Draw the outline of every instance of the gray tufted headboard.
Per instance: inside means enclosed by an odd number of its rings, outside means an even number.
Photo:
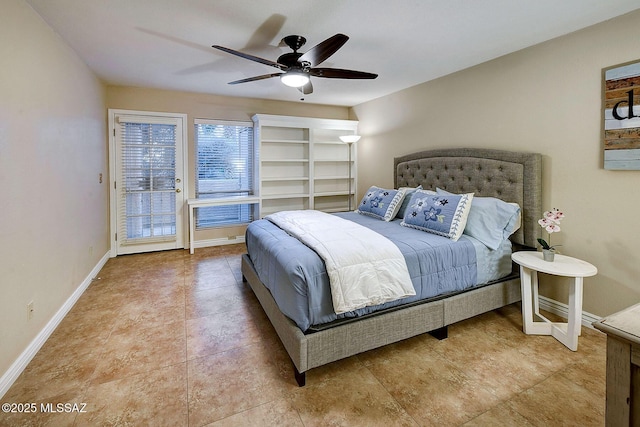
[[[510,239],[515,243],[535,248],[539,230],[537,223],[542,214],[541,186],[541,154],[487,149],[465,148],[425,150],[424,151],[394,158],[394,180],[396,187],[408,186],[413,187],[421,185],[426,189],[434,189],[438,187],[454,193],[475,193],[476,196],[495,197],[505,201],[518,203],[522,210],[522,226]]]

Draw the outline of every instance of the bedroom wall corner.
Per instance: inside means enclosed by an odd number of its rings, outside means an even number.
[[[15,376],[15,372],[8,372],[15,363],[28,354],[55,329],[57,317],[108,253],[108,213],[106,117],[105,100],[106,88],[76,54],[42,19],[24,0],[6,0],[0,15],[0,55],[5,61],[0,70],[0,178],[3,203],[0,225],[0,314],[0,378],[4,379]],[[32,315],[28,315],[27,305],[32,301],[34,309]]]
[[[556,207],[566,212],[562,233],[553,236],[554,243],[562,244],[561,252],[589,261],[599,268],[598,275],[585,279],[584,310],[598,316],[605,316],[640,301],[640,284],[636,279],[640,274],[640,229],[637,225],[636,213],[640,210],[640,200],[634,196],[640,183],[640,171],[604,171],[601,122],[602,90],[602,70],[611,66],[640,59],[640,45],[628,41],[640,39],[640,10],[420,85],[353,107],[353,114],[358,117],[363,144],[358,147],[359,164],[358,179],[360,194],[370,185],[392,186],[393,157],[425,149],[466,146],[536,152],[543,154],[543,193],[545,210]],[[566,302],[568,285],[566,280],[545,275],[541,280],[541,293],[554,300]]]

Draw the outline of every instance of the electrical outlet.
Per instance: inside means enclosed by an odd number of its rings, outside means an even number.
[[[35,302],[31,301],[27,304],[27,320],[31,320],[33,318],[34,314],[34,303]]]

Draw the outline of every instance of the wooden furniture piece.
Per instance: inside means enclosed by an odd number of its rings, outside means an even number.
[[[606,391],[606,406],[605,423],[606,427],[635,426],[640,425],[640,303],[622,311],[606,317],[593,323],[593,327],[607,333]]]
[[[520,265],[522,304],[523,326],[524,333],[536,335],[551,335],[573,351],[577,351],[578,343],[578,337],[581,333],[582,300],[583,292],[583,278],[597,274],[597,268],[590,263],[571,257],[557,254],[554,262],[544,261],[542,252],[526,251],[521,251],[512,254],[513,261]],[[552,322],[539,313],[538,272],[575,278],[570,286],[568,306],[569,310],[567,323]],[[534,315],[542,320],[535,322]]]
[[[345,144],[338,137],[357,134],[358,121],[284,116],[258,114],[252,117],[254,124],[255,140],[259,145],[259,182],[260,210],[262,217],[281,210],[314,209],[328,212],[347,211],[350,199],[354,206],[357,169],[355,144]]]
[[[244,280],[249,283],[292,360],[296,379],[301,387],[305,382],[305,371],[372,349],[428,332],[440,338],[446,338],[448,325],[515,302],[520,301],[520,279],[515,273],[502,280],[465,291],[446,295],[345,321],[314,333],[305,333],[280,311],[270,292],[261,281],[249,256],[245,254],[242,258],[241,268]],[[451,192],[461,193],[472,192],[477,196],[496,197],[506,201],[518,203],[522,210],[522,227],[510,237],[513,243],[530,247],[535,247],[538,228],[537,221],[541,213],[541,156],[537,154],[484,149],[461,148],[423,151],[393,159],[395,187],[421,185],[427,189],[441,188]]]
[[[208,199],[187,199],[188,211],[190,254],[193,254],[196,246],[195,233],[195,209],[204,207],[219,206],[224,206],[242,204],[259,204],[259,198],[251,196],[235,196],[237,197],[232,197]]]

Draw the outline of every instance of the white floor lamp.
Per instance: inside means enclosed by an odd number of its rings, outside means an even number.
[[[351,211],[352,199],[352,171],[351,156],[352,144],[357,142],[362,137],[358,135],[346,135],[339,137],[342,142],[348,144],[348,210]]]

